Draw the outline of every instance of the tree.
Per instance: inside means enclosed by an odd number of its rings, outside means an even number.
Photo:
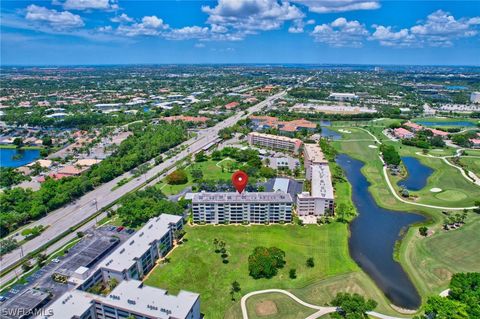
[[[23,146],[23,142],[22,138],[18,137],[17,137],[13,140],[13,144],[18,148],[19,148]]]
[[[248,257],[249,271],[250,276],[256,279],[263,278],[271,278],[277,274],[279,268],[282,268],[285,264],[285,252],[275,247],[265,248],[267,247],[256,247],[251,255]]]
[[[22,271],[25,272],[26,272],[32,268],[32,266],[29,260],[28,260],[22,263]]]
[[[313,268],[315,266],[314,259],[313,257],[309,257],[306,261],[306,266],[310,268]]]
[[[167,175],[166,179],[168,184],[173,185],[177,185],[186,184],[188,181],[188,177],[185,171],[183,170],[177,170],[171,173],[172,174]]]
[[[341,311],[330,315],[334,318],[346,318],[350,319],[363,318],[368,318],[366,312],[371,311],[378,305],[374,300],[369,299],[367,300],[362,296],[358,294],[338,293],[331,303],[333,306],[340,307]]]
[[[52,138],[48,136],[47,136],[43,138],[42,141],[42,145],[45,146],[49,147],[52,146]]]
[[[293,268],[289,270],[289,276],[291,279],[295,279],[297,277],[296,273],[296,269]]]
[[[219,247],[218,249],[219,240],[216,238],[214,238],[213,241],[213,243],[215,247],[215,252],[218,253],[220,252]]]
[[[37,263],[40,267],[44,266],[45,263],[47,259],[47,255],[43,253],[39,253],[41,254],[38,254],[36,258],[37,262]]]
[[[237,281],[233,281],[231,285],[230,293],[232,301],[236,300],[234,298],[235,293],[237,293],[241,291],[241,289],[240,285]]]
[[[208,158],[203,150],[199,151],[199,152],[195,154],[195,162],[203,162],[208,160]]]
[[[473,209],[474,212],[478,214],[480,214],[480,201],[476,201],[475,200],[474,205],[477,207]]]
[[[204,175],[203,174],[202,170],[197,168],[195,168],[191,170],[191,174],[194,182],[200,182],[203,178]]]
[[[425,238],[428,234],[428,228],[424,226],[423,226],[419,228],[419,231],[420,235],[424,236]]]
[[[80,238],[84,237],[84,232],[80,231],[77,232],[77,237]]]
[[[443,319],[464,319],[470,318],[467,313],[466,309],[466,305],[460,302],[446,298],[438,296],[433,296],[428,298],[425,308],[425,312],[426,318]]]

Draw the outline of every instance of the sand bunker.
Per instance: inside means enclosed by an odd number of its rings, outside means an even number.
[[[349,134],[353,133],[352,132],[347,130],[341,129],[337,130],[342,133]]]
[[[374,145],[368,145],[368,147],[374,149],[378,148],[378,146]]]
[[[431,188],[430,191],[434,193],[437,193],[442,191],[442,189],[438,188]]]

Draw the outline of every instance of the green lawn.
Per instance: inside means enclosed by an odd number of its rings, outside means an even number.
[[[179,185],[168,185],[165,180],[157,184],[156,187],[161,190],[164,194],[169,195],[177,194],[185,188],[193,185],[193,178],[191,174],[192,170],[196,169],[200,169],[202,171],[204,180],[230,180],[232,172],[236,169],[237,165],[238,165],[235,160],[229,159],[228,158],[220,161],[208,160],[204,162],[195,162],[190,165],[186,169],[189,179],[187,183]]]
[[[175,293],[182,289],[198,292],[201,296],[201,310],[211,318],[223,318],[227,310],[235,303],[230,300],[229,292],[231,283],[236,280],[240,283],[242,295],[255,290],[274,288],[284,289],[297,288],[302,288],[331,276],[358,271],[358,267],[349,257],[347,245],[348,233],[346,224],[333,223],[329,225],[301,227],[296,225],[244,226],[201,226],[187,227],[187,242],[175,249],[171,256],[171,262],[157,267],[146,280],[146,284],[159,287]],[[273,279],[263,279],[255,280],[248,275],[248,256],[259,244],[267,247],[276,246],[286,252],[286,265]],[[213,238],[225,241],[229,256],[229,264],[223,264],[220,256],[214,252]],[[291,280],[288,275],[289,268],[296,268],[298,278]],[[311,255],[315,262],[315,268],[307,268],[305,262]]]
[[[410,232],[407,239],[409,244],[402,249],[406,257],[402,260],[408,267],[410,275],[413,277],[417,287],[424,296],[427,293],[438,293],[447,288],[451,275],[457,272],[480,272],[480,237],[478,231],[480,227],[480,216],[470,212],[466,225],[459,229],[447,231],[442,230],[441,227],[435,227],[435,232],[432,236],[425,238],[419,236],[417,232]]]
[[[478,176],[480,176],[480,158],[470,157],[461,157],[460,159],[460,163],[468,170],[473,172],[474,173]]]
[[[397,257],[414,282],[423,298],[428,295],[437,293],[446,288],[451,274],[460,271],[480,271],[480,262],[477,248],[480,244],[480,236],[478,236],[478,227],[480,227],[480,217],[471,213],[466,227],[447,234],[440,230],[444,216],[439,209],[433,209],[410,205],[400,202],[392,196],[384,180],[382,172],[382,165],[378,158],[377,153],[368,148],[369,142],[353,142],[337,141],[333,143],[338,150],[364,162],[362,172],[371,184],[369,189],[378,204],[384,208],[424,214],[431,218],[426,223],[430,229],[434,229],[439,233],[429,238],[425,239],[418,236],[418,225],[410,228],[402,242]],[[449,166],[440,159],[433,159],[419,156],[414,153],[422,150],[390,141],[381,133],[382,127],[371,126],[367,128],[383,142],[395,145],[402,156],[415,156],[425,165],[432,167],[435,171],[430,177],[424,190],[412,193],[419,196],[416,201],[418,202],[443,206],[470,206],[476,198],[480,198],[480,188],[469,182],[462,176],[458,170]],[[436,156],[453,154],[454,150],[448,148],[434,152]],[[430,192],[431,187],[440,187],[445,191],[436,194]],[[357,138],[344,135],[344,139],[355,139]],[[355,128],[344,128],[350,130],[355,130]]]

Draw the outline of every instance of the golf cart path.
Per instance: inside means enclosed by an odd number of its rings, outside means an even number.
[[[383,164],[383,172],[384,178],[388,185],[392,194],[393,194],[396,199],[404,203],[412,205],[419,206],[436,209],[449,210],[454,210],[473,209],[477,208],[476,206],[466,207],[446,207],[424,204],[418,203],[414,203],[406,200],[400,197],[396,192],[388,177],[387,168],[383,159],[379,154],[379,158]],[[358,128],[368,133],[374,139],[376,143],[381,144],[383,143],[380,140],[368,130],[362,128]],[[463,170],[461,170],[464,177],[471,181],[464,173]],[[444,159],[450,166],[454,165]]]
[[[280,293],[286,295],[291,298],[298,303],[304,306],[309,308],[319,310],[304,319],[315,319],[327,314],[332,313],[337,311],[337,307],[331,307],[319,306],[308,303],[300,299],[293,294],[285,290],[279,289],[267,289],[265,290],[260,290],[251,292],[247,294],[241,298],[241,307],[243,319],[248,319],[248,314],[246,304],[247,299],[252,296],[261,294],[270,293]],[[366,313],[370,315],[382,319],[405,319],[386,315],[376,312],[371,311]]]
[[[460,152],[464,150],[465,149],[458,149],[457,151],[457,155],[443,156],[434,156],[430,154],[425,155],[420,152],[416,152],[417,155],[430,158],[442,159],[446,164],[459,170],[464,177],[466,179],[470,182],[472,182],[477,185],[480,186],[480,179],[476,174],[471,171],[464,172],[466,171],[461,167],[454,164],[450,162],[447,158],[453,158],[458,156],[459,157],[460,156]],[[480,158],[480,156],[463,156],[465,157]]]

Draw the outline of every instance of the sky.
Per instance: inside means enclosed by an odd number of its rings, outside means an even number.
[[[366,64],[455,65],[480,65],[480,1],[406,0],[401,1],[369,0],[226,0],[203,1],[135,0],[24,0],[20,1],[2,0],[0,11],[1,39],[1,65],[161,64],[246,63]]]

